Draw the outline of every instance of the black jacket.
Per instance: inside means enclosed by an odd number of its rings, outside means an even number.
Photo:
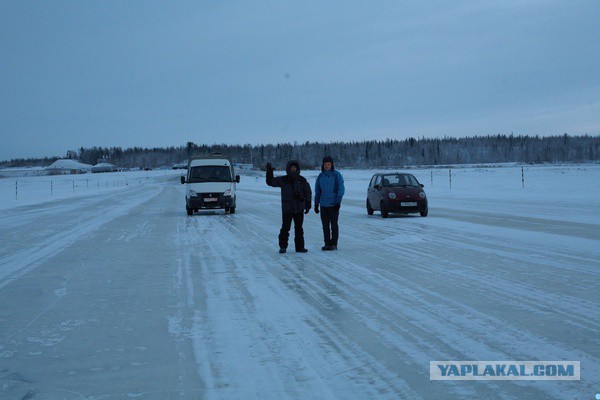
[[[272,170],[267,169],[266,180],[267,185],[274,187],[281,187],[282,213],[297,213],[307,211],[311,209],[311,202],[312,194],[310,185],[306,179],[300,175],[300,167],[298,161],[289,161],[286,166],[286,176],[274,177]],[[290,169],[293,164],[297,167],[297,171],[293,174]]]

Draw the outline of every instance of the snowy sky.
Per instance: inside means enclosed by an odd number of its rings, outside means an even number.
[[[478,134],[600,134],[600,1],[384,1],[171,1],[0,1],[0,160],[18,157],[62,155],[81,146],[163,146],[195,143],[273,143],[282,141],[347,140],[417,136],[468,136]]]

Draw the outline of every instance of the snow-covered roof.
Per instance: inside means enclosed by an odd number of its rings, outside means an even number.
[[[46,168],[47,169],[75,170],[91,170],[92,165],[81,163],[77,160],[67,159],[59,159]]]
[[[99,163],[91,167],[91,171],[94,173],[95,172],[111,172],[116,171],[116,166],[110,163]]]

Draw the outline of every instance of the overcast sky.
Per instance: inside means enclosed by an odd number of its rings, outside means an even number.
[[[348,140],[500,134],[600,134],[600,1],[376,1],[148,1],[0,1],[0,159],[62,155],[69,149],[94,146],[178,146],[190,141],[197,143],[263,143]]]

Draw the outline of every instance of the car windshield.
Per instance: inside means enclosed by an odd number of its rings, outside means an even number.
[[[231,182],[232,179],[229,167],[225,166],[200,166],[196,167],[192,167],[190,172],[189,181],[193,183],[204,182]]]
[[[383,187],[391,187],[412,186],[419,186],[418,182],[414,176],[409,174],[396,174],[392,175],[384,175],[383,180]]]

